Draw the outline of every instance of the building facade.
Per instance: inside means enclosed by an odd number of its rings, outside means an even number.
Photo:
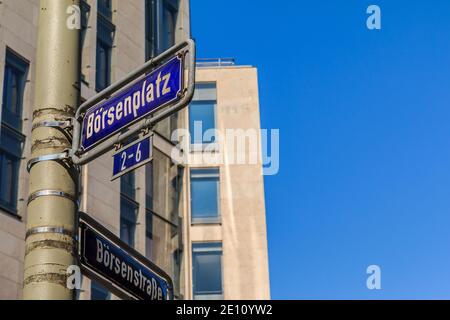
[[[259,110],[256,68],[229,65],[225,67],[213,63],[199,66],[197,73],[197,93],[191,106],[155,126],[153,162],[111,183],[112,164],[111,152],[82,167],[80,198],[80,210],[89,214],[169,274],[173,280],[176,299],[255,299],[270,298],[263,184],[260,149],[256,151],[257,163],[236,165],[225,162],[207,163],[202,160],[192,162],[191,158],[203,154],[225,154],[228,146],[204,135],[183,147],[184,157],[177,159],[174,155],[175,146],[180,148],[183,132],[191,132],[195,123],[201,122],[203,129],[248,128],[259,129]],[[39,4],[39,0],[5,0],[0,2],[0,94],[2,98],[0,138],[0,299],[21,299],[22,295],[28,188],[27,162],[30,158],[33,102]],[[81,42],[82,46],[81,79],[81,98],[86,100],[172,45],[190,37],[189,0],[86,0],[81,2]],[[81,290],[77,294],[77,299],[117,299],[100,284],[83,277]]]

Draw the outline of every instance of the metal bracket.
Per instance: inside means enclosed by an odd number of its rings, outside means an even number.
[[[114,150],[117,151],[122,148],[123,144],[122,146],[122,143],[118,143],[114,144]]]
[[[26,239],[31,236],[34,235],[38,234],[55,233],[64,235],[69,236],[73,238],[73,232],[69,230],[62,227],[53,227],[44,226],[40,227],[36,227],[28,230],[26,234]]]
[[[35,192],[30,195],[28,199],[27,204],[28,205],[33,201],[41,197],[47,196],[51,196],[62,197],[68,199],[72,201],[78,206],[79,206],[79,204],[75,196],[60,190],[41,190]]]
[[[59,128],[63,129],[72,128],[73,126],[73,119],[71,118],[65,121],[44,121],[36,123],[32,126],[32,130],[34,130],[37,128],[47,127],[48,128]]]
[[[151,134],[149,133],[153,130],[151,129],[153,128],[147,127],[141,130],[143,136],[147,136],[145,135]]]
[[[29,160],[27,166],[27,171],[30,172],[32,167],[36,164],[40,162],[49,161],[59,161],[66,160],[70,159],[69,153],[69,149],[64,152],[59,154],[53,154],[42,156]]]

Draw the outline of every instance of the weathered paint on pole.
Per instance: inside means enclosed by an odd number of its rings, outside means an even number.
[[[74,292],[66,287],[67,267],[76,263],[73,236],[75,233],[79,174],[71,163],[63,160],[48,160],[36,161],[30,169],[30,194],[27,218],[27,233],[24,272],[24,299],[74,299]],[[33,113],[32,158],[60,154],[71,148],[71,139],[63,127],[54,127],[54,123],[60,123],[74,116],[79,100],[79,29],[69,28],[67,21],[79,6],[79,0],[41,0],[40,4],[37,48],[35,96]]]

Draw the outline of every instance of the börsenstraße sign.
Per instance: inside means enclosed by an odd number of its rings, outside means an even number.
[[[85,152],[88,151],[103,141],[115,134],[132,125],[141,119],[169,105],[177,103],[181,98],[184,82],[183,76],[184,66],[183,59],[179,56],[175,56],[158,68],[154,70],[132,85],[102,102],[89,109],[84,116],[82,126],[82,132],[80,148]]]
[[[135,250],[129,246],[86,214],[80,211],[79,216],[79,247],[78,249],[82,272],[86,274],[102,284],[112,292],[123,299],[150,300],[169,300],[173,299],[173,282],[167,274]]]

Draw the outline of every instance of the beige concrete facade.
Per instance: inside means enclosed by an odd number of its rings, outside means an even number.
[[[220,224],[191,224],[188,230],[188,241],[192,243],[221,241],[223,249],[223,290],[225,299],[270,299],[269,275],[264,194],[264,185],[261,156],[260,123],[257,68],[247,66],[230,66],[228,67],[219,67],[197,68],[197,83],[215,83],[217,90],[216,127],[221,134],[225,134],[228,129],[243,130],[255,130],[258,139],[253,142],[254,150],[250,145],[250,139],[247,140],[244,163],[238,163],[237,159],[238,151],[238,144],[236,138],[234,146],[228,139],[221,139],[216,147],[216,151],[199,153],[190,151],[191,156],[189,168],[196,168],[215,167],[220,169],[220,212],[221,220]],[[251,152],[255,153],[255,161],[250,161]]]
[[[205,164],[200,162],[193,165],[176,163],[170,159],[173,145],[168,139],[173,128],[168,120],[158,126],[154,143],[155,147],[154,171],[158,174],[153,180],[153,209],[163,218],[168,219],[174,215],[179,216],[181,232],[174,232],[167,227],[160,227],[154,236],[152,253],[157,257],[154,262],[171,275],[175,272],[168,255],[182,242],[182,256],[180,264],[178,298],[193,299],[191,243],[205,241],[221,241],[223,245],[223,279],[225,299],[270,299],[263,182],[260,148],[257,152],[258,163],[254,164],[232,165],[225,163],[220,165],[220,199],[221,223],[216,225],[191,225],[190,213],[189,172],[191,167],[201,167]],[[30,157],[31,123],[35,73],[36,36],[39,0],[1,0],[0,5],[0,98],[2,95],[6,47],[29,62],[29,67],[23,102],[23,134],[26,138],[24,145],[19,177],[17,216],[11,215],[0,208],[0,299],[22,299],[25,227],[27,218],[28,174],[25,166]],[[217,82],[217,128],[259,129],[259,111],[257,73],[254,67],[229,67],[225,68],[199,68],[197,74],[198,82]],[[145,9],[143,0],[113,0],[113,10],[112,21],[116,28],[112,58],[111,82],[116,81],[145,61]],[[82,187],[80,191],[80,210],[87,212],[115,234],[120,234],[120,179],[111,183],[112,163],[110,153],[82,168]],[[82,98],[87,99],[95,94],[97,22],[97,0],[87,0],[90,7],[87,31],[82,53],[82,73],[85,77],[81,89]],[[144,167],[136,170],[135,199],[139,204],[135,236],[135,248],[145,255],[148,248],[146,241],[146,210],[145,205],[148,188],[148,170]],[[175,37],[176,43],[190,36],[189,0],[180,0],[177,15]],[[90,299],[91,280],[84,277],[78,299]],[[177,127],[188,127],[188,111],[183,109],[175,120]],[[173,188],[174,177],[181,174],[182,185],[180,191]],[[226,153],[227,144],[219,145],[220,152]]]

